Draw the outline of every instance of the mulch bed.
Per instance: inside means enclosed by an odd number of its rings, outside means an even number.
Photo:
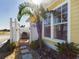
[[[6,57],[12,53],[13,52],[2,52],[4,53],[0,53],[0,59],[5,59],[5,57]]]
[[[40,56],[40,59],[57,59],[57,57],[58,53],[54,50],[46,46],[40,49],[41,48],[39,48],[35,50]]]
[[[40,50],[40,48],[33,50],[35,51],[39,54],[40,58],[41,59],[71,59],[64,55],[63,56],[56,51],[46,46],[42,48]],[[78,57],[77,59],[79,59]]]
[[[43,41],[41,41],[41,45],[42,43],[41,48],[38,40],[35,41],[31,42],[30,47],[32,49],[38,53],[39,54],[39,58],[42,59],[58,59],[57,56],[58,56],[58,52],[54,50],[46,45],[45,45]]]
[[[15,49],[11,50],[10,51],[9,45],[9,41],[5,43],[0,49],[0,59],[5,59],[5,57],[11,54],[14,50]]]

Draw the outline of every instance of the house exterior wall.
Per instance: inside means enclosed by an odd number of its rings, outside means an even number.
[[[68,0],[69,5],[68,5],[70,12],[68,11],[68,13],[69,15],[68,15],[68,20],[69,21],[68,24],[70,24],[70,26],[68,25],[68,28],[69,28],[68,32],[70,32],[70,33],[68,33],[69,38],[70,42],[75,42],[75,43],[79,43],[79,1],[76,1],[76,0]],[[53,48],[53,47],[56,47],[54,46],[57,42],[64,42],[64,41],[60,41],[61,40],[51,39],[51,38],[43,38],[44,41],[49,47]],[[51,6],[48,7],[48,10],[52,10],[67,0],[58,0],[58,1],[52,3]],[[69,6],[70,5],[70,6]],[[43,31],[44,32],[44,31]]]
[[[75,1],[77,0],[72,0],[70,1],[71,3],[71,14],[70,12],[71,16],[71,41],[77,43],[79,43],[79,0]]]

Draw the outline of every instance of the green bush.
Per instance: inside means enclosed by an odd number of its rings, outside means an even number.
[[[79,46],[78,48],[79,44],[73,43],[74,42],[69,43],[65,42],[67,43],[58,43],[56,46],[60,56],[61,54],[62,56],[61,57],[63,57],[64,54],[64,56],[68,57],[66,59],[68,58],[73,59],[75,59],[77,55],[78,53],[79,55]],[[62,59],[62,58],[61,58],[61,59]]]

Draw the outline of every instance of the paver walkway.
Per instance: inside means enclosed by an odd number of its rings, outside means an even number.
[[[20,47],[21,49],[21,53],[22,59],[33,59],[32,56],[32,55],[29,50],[27,46],[22,46]]]
[[[19,46],[20,52],[21,57],[19,58],[24,59],[33,59],[32,56],[32,54],[31,54],[27,45],[30,44],[27,42],[29,41],[25,39],[21,39],[19,42],[20,48]]]
[[[21,39],[19,42],[19,50],[18,48],[19,52],[18,50],[19,53],[17,54],[19,57],[15,59],[39,59],[38,55],[31,49],[28,47],[29,43],[28,44],[28,40],[24,39]]]

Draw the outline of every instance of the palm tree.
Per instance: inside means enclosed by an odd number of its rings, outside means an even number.
[[[17,16],[18,20],[19,21],[20,21],[22,17],[22,16],[26,15],[27,16],[28,15],[31,19],[32,20],[36,20],[34,21],[37,25],[37,29],[39,37],[39,43],[41,41],[42,37],[41,33],[42,35],[42,23],[41,25],[43,18],[44,20],[47,16],[46,13],[47,11],[42,5],[38,6],[33,4],[27,3],[23,2],[25,3],[20,4],[19,8],[18,17]],[[40,49],[41,47],[41,42],[40,44]]]

